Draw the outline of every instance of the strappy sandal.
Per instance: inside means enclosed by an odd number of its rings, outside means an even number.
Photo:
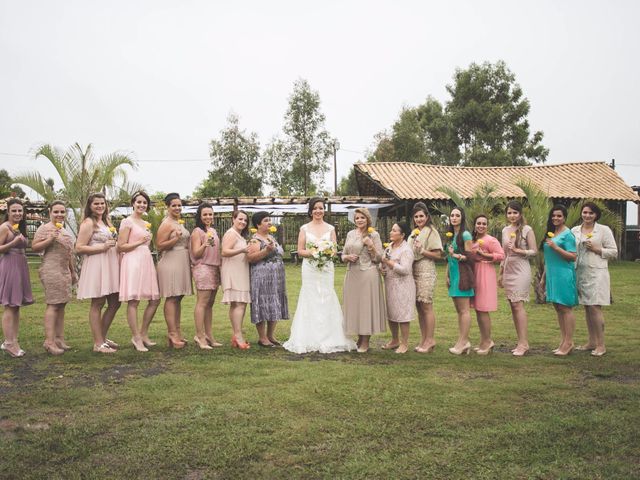
[[[105,342],[104,343],[98,346],[94,345],[93,348],[93,352],[107,354],[111,354],[116,353],[116,350],[111,347]]]
[[[14,358],[18,358],[23,356],[27,353],[26,352],[20,348],[19,348],[17,352],[12,352],[9,348],[12,343],[7,343],[5,340],[0,346],[0,350],[7,352],[10,356]]]

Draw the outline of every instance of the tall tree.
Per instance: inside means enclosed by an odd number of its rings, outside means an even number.
[[[248,195],[262,195],[262,178],[263,172],[260,160],[260,147],[257,134],[253,132],[249,133],[240,129],[238,116],[231,112],[227,119],[228,124],[220,133],[219,138],[210,141],[210,155],[212,166],[207,178],[203,181],[194,194],[199,197],[207,197],[228,196],[232,197]]]
[[[46,143],[35,150],[35,159],[43,158],[50,162],[55,169],[62,182],[62,189],[56,193],[52,179],[46,179],[37,171],[28,173],[15,177],[14,181],[32,189],[48,202],[57,198],[65,200],[74,213],[75,224],[70,224],[71,229],[76,233],[76,228],[80,223],[85,203],[90,194],[97,192],[102,192],[114,203],[128,202],[131,194],[136,190],[140,189],[140,185],[128,182],[125,167],[136,168],[136,164],[127,154],[116,152],[96,158],[93,152],[93,144],[88,144],[85,150],[77,142],[65,151]]]
[[[321,189],[325,173],[330,169],[328,159],[332,153],[333,140],[324,127],[325,117],[320,110],[320,97],[318,91],[313,91],[306,80],[300,79],[294,83],[294,89],[292,94],[289,98],[289,105],[284,118],[285,122],[283,127],[284,139],[276,139],[270,144],[265,153],[265,165],[267,169],[267,178],[274,191],[282,195],[299,194],[312,194]]]
[[[7,170],[3,169],[0,172],[0,198],[4,199],[13,196],[21,198],[25,198],[25,193],[19,185],[15,185],[15,181],[12,179]]]
[[[504,62],[500,61],[495,64],[487,63],[480,65],[473,63],[466,69],[459,69],[455,72],[452,85],[445,87],[452,98],[443,105],[434,98],[428,97],[425,103],[416,107],[404,108],[393,126],[391,136],[378,138],[375,158],[383,157],[385,161],[407,161],[432,164],[478,166],[491,166],[526,165],[545,161],[550,151],[542,145],[543,134],[540,130],[531,134],[527,118],[531,105]],[[392,155],[378,155],[379,151],[389,152],[389,141],[392,146]]]

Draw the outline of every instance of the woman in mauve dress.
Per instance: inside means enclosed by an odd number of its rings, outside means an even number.
[[[196,226],[192,232],[190,243],[190,254],[193,278],[195,283],[197,297],[194,312],[194,317],[196,334],[193,339],[199,347],[206,350],[222,346],[222,343],[216,341],[212,332],[213,306],[220,283],[220,266],[221,262],[220,251],[220,241],[217,232],[213,226],[214,214],[212,205],[203,202],[197,209],[195,221]]]
[[[164,199],[167,210],[167,215],[160,225],[157,235],[157,247],[161,254],[161,258],[157,266],[159,288],[161,297],[165,298],[164,309],[164,314],[168,330],[168,342],[169,346],[177,349],[184,348],[187,343],[180,330],[181,310],[181,301],[185,295],[192,295],[192,286],[189,251],[190,234],[184,225],[184,220],[181,219],[182,201],[177,193],[170,193]]]
[[[480,332],[480,345],[474,349],[478,355],[488,355],[495,345],[491,338],[491,323],[490,312],[497,312],[497,285],[496,272],[494,264],[504,259],[504,252],[498,240],[487,233],[488,227],[488,217],[482,214],[475,217],[473,221],[474,228],[471,248],[475,255],[474,270],[475,284],[474,289],[475,295],[471,301],[471,307],[475,309],[477,321]]]
[[[160,303],[160,297],[156,270],[150,248],[152,236],[150,230],[151,224],[145,221],[143,215],[147,213],[150,207],[150,198],[146,192],[140,191],[133,194],[131,201],[133,209],[132,214],[121,222],[117,244],[118,251],[122,254],[120,269],[120,283],[119,300],[127,303],[127,319],[132,335],[131,343],[138,352],[147,352],[149,347],[157,345],[149,337],[148,332],[150,325]],[[143,313],[142,326],[138,328],[138,307],[141,300],[148,301]]]
[[[119,295],[119,261],[116,249],[116,230],[111,223],[105,196],[101,193],[94,193],[88,197],[84,211],[84,219],[81,224],[76,242],[76,252],[83,256],[83,260],[77,290],[77,299],[91,299],[89,318],[93,339],[93,351],[106,354],[114,353],[119,345],[107,338],[107,332],[120,306]],[[106,302],[108,308],[101,312]]]
[[[32,251],[37,252],[42,252],[42,258],[39,270],[39,276],[44,289],[46,306],[44,317],[45,340],[43,346],[51,355],[60,355],[71,348],[64,340],[64,318],[66,304],[71,300],[72,292],[72,285],[76,283],[78,279],[75,268],[74,239],[64,226],[67,210],[64,201],[56,200],[49,205],[49,222],[42,224],[35,233],[32,244]]]
[[[517,336],[517,346],[511,350],[514,356],[523,356],[529,351],[528,334],[528,322],[527,313],[524,307],[524,303],[529,301],[529,294],[531,286],[532,277],[529,259],[537,255],[536,239],[532,228],[527,224],[523,214],[523,208],[521,203],[517,201],[510,201],[506,208],[506,217],[509,224],[502,229],[501,241],[505,257],[501,264],[498,277],[498,285],[504,288],[505,294],[509,303]]]
[[[28,268],[25,252],[28,242],[26,232],[26,223],[24,215],[24,208],[22,202],[16,198],[12,198],[7,203],[5,222],[0,225],[0,302],[4,307],[2,325],[4,340],[0,346],[1,350],[6,351],[11,357],[21,357],[25,355],[25,351],[21,349],[18,340],[20,307],[32,304],[33,300]]]

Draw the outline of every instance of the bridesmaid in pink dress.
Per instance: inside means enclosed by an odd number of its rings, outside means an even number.
[[[24,249],[27,247],[26,224],[24,217],[24,208],[20,200],[14,198],[7,202],[6,220],[0,227],[0,302],[4,307],[2,322],[4,341],[0,346],[1,350],[6,351],[11,357],[20,357],[25,355],[25,351],[21,349],[18,340],[19,321],[20,307],[32,304],[33,300],[28,268]]]
[[[66,304],[72,299],[72,286],[78,280],[75,268],[75,256],[73,252],[74,237],[64,228],[67,208],[64,202],[58,200],[51,203],[49,207],[49,222],[42,224],[35,233],[32,244],[32,251],[37,252],[43,252],[39,274],[44,290],[46,306],[44,317],[45,340],[43,346],[51,355],[60,355],[70,348],[64,340],[64,320]]]
[[[472,249],[475,254],[474,270],[475,278],[475,297],[471,299],[471,305],[476,311],[476,317],[480,332],[480,344],[475,350],[478,355],[488,355],[492,350],[495,344],[491,339],[491,321],[489,312],[497,311],[497,281],[494,263],[501,262],[504,258],[504,252],[500,243],[495,237],[487,234],[488,226],[488,218],[482,214],[475,217],[473,223],[474,227]]]
[[[119,284],[119,265],[115,239],[116,231],[109,219],[108,209],[105,196],[101,193],[94,193],[88,197],[84,211],[84,219],[81,223],[76,244],[76,252],[84,256],[79,280],[77,293],[78,299],[91,299],[89,318],[94,342],[93,351],[107,354],[115,352],[118,347],[116,343],[107,338],[107,332],[120,306],[118,298]],[[107,309],[101,313],[106,302]]]
[[[143,191],[138,191],[132,196],[131,203],[133,210],[132,215],[121,222],[117,244],[117,249],[122,255],[120,270],[119,301],[128,302],[127,309],[127,320],[132,333],[131,343],[138,352],[148,352],[148,347],[156,345],[148,336],[149,327],[159,305],[160,299],[157,274],[149,246],[152,238],[148,223],[142,217],[150,209],[150,199],[147,193]],[[141,300],[149,300],[143,314],[142,326],[138,330],[138,307]]]

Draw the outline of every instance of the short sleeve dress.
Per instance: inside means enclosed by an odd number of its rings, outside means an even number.
[[[42,254],[42,259],[39,271],[39,276],[44,289],[45,297],[45,303],[49,305],[66,304],[72,299],[72,274],[70,268],[73,251],[74,241],[70,233],[64,228],[57,229],[57,227],[50,222],[44,224],[39,227],[34,236],[34,241],[42,241],[49,237],[50,233],[55,230],[59,230],[59,237],[49,245]]]
[[[193,293],[192,287],[190,261],[189,252],[190,232],[181,224],[181,236],[175,245],[169,250],[163,252],[157,267],[159,288],[161,297],[165,298],[189,295]]]
[[[103,252],[90,255],[84,255],[81,270],[77,291],[77,299],[99,298],[110,295],[119,291],[120,276],[118,255],[114,246]],[[92,246],[105,243],[112,238],[112,234],[107,226],[103,224],[98,226],[93,232],[88,245]]]
[[[507,247],[512,238],[518,240],[518,248],[524,250],[532,250],[533,245],[528,245],[527,237],[532,230],[530,226],[524,225],[519,238],[517,238],[518,233],[514,227],[508,226],[502,230],[502,247],[505,254],[505,258],[502,263],[503,272],[502,275],[502,283],[507,299],[511,302],[528,302],[530,297],[530,292],[532,277],[530,262],[528,256],[514,253]]]
[[[571,307],[578,304],[578,300],[576,284],[576,273],[574,261],[568,261],[563,258],[545,242],[543,245],[544,252],[546,288],[546,302],[553,303]],[[576,242],[575,235],[567,228],[554,236],[551,241],[567,252],[576,252]]]
[[[414,250],[414,243],[417,239],[421,244],[423,249],[430,251],[442,251],[443,249],[441,238],[437,230],[432,226],[425,226],[416,237],[413,233],[407,241],[408,246],[414,255],[413,272],[413,276],[416,286],[416,301],[431,304],[432,304],[437,280],[435,262],[425,257]]]
[[[160,295],[156,270],[149,246],[151,241],[147,241],[129,252],[125,252],[122,256],[120,268],[120,282],[119,301],[140,300],[156,300],[160,298]],[[124,228],[129,228],[129,242],[133,243],[142,240],[147,234],[147,229],[129,217],[122,221],[120,227],[121,232]]]
[[[285,271],[282,255],[284,250],[277,242],[273,251],[263,259],[250,265],[251,323],[256,324],[266,321],[272,322],[289,318],[288,301],[286,290]],[[268,245],[262,238],[253,237],[254,241],[258,242],[262,251]]]
[[[475,286],[474,291],[475,295],[471,302],[473,308],[480,312],[492,312],[497,311],[497,283],[495,262],[501,262],[504,258],[504,252],[499,242],[495,237],[488,235],[484,235],[483,237],[472,244],[472,249],[482,248],[485,253],[492,254],[493,258],[491,260],[480,257],[474,264],[474,270]]]
[[[27,245],[27,241],[24,237],[16,245],[0,256],[0,302],[3,306],[18,307],[29,305],[34,303],[30,281],[29,272],[25,252]],[[5,244],[8,243],[15,238],[16,233],[12,232],[7,237]]]
[[[220,266],[221,262],[220,253],[220,241],[217,232],[214,228],[209,228],[206,234],[202,229],[198,227],[191,232],[193,236],[200,239],[201,243],[206,243],[205,251],[200,258],[196,258],[190,250],[190,256],[192,268],[192,273],[197,290],[217,290],[220,284]]]
[[[240,253],[231,257],[222,257],[221,275],[223,290],[223,295],[222,304],[229,304],[233,302],[244,303],[251,303],[250,286],[250,269],[246,253]],[[233,229],[229,229],[225,235],[235,235],[235,242],[232,249],[247,248],[247,241]]]
[[[459,261],[449,254],[447,257],[449,272],[450,285],[448,291],[450,297],[474,297],[474,289],[464,290],[459,290],[459,283],[460,278],[459,269]],[[457,240],[457,234],[455,234],[452,240],[453,249],[455,254],[462,253],[458,251]],[[469,241],[473,239],[471,233],[465,230],[462,234],[463,241]]]

